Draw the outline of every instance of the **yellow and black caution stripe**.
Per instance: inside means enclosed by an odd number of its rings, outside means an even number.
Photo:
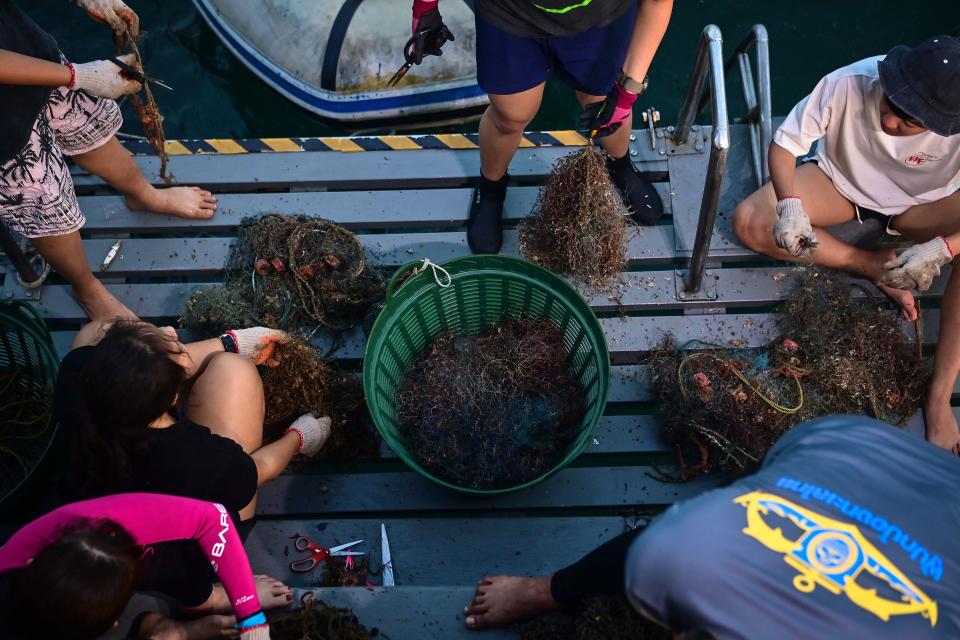
[[[396,135],[348,137],[266,138],[234,139],[198,139],[168,140],[166,144],[168,155],[217,154],[235,154],[277,152],[322,151],[350,152],[437,149],[452,149],[457,150],[478,148],[478,133],[468,134]],[[587,142],[586,137],[575,131],[549,131],[545,132],[526,132],[519,147],[583,146]],[[124,146],[134,155],[150,155],[152,150],[146,141],[123,140]]]

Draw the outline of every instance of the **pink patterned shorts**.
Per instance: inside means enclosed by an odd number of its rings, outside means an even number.
[[[16,156],[0,166],[0,217],[10,228],[29,238],[68,234],[81,229],[85,220],[78,203],[68,165],[64,157],[81,154],[102,146],[118,131],[122,123],[119,106],[112,100],[95,97],[85,92],[60,87],[53,90],[48,101],[35,122],[28,142]]]

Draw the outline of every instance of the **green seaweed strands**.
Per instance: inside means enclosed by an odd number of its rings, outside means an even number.
[[[31,473],[42,457],[53,434],[52,401],[50,391],[45,381],[36,379],[21,372],[0,373],[0,498],[5,497],[11,492]]]
[[[898,315],[863,294],[850,280],[832,272],[809,268],[798,271],[798,281],[778,316],[779,336],[760,349],[741,349],[695,341],[678,346],[668,335],[648,360],[659,403],[665,441],[675,450],[683,480],[717,469],[737,474],[758,463],[781,435],[796,424],[820,416],[841,413],[867,415],[900,426],[921,407],[930,375],[917,344],[906,335]]]

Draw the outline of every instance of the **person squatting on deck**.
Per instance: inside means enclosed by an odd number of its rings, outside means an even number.
[[[278,440],[263,446],[264,392],[256,364],[270,365],[275,344],[287,338],[283,332],[258,327],[227,332],[223,337],[190,344],[180,343],[174,330],[138,321],[120,320],[108,324],[90,323],[82,329],[60,367],[54,395],[54,415],[59,425],[54,455],[67,461],[62,477],[61,499],[71,501],[127,492],[154,492],[219,503],[228,515],[241,540],[253,529],[257,489],[279,475],[296,454],[315,455],[331,433],[330,419],[301,415]],[[207,616],[202,624],[217,626],[215,615],[224,611],[225,587],[214,586],[209,566],[193,544],[170,543],[153,547],[156,559],[141,576],[140,588],[172,596],[191,617]],[[272,577],[257,576],[263,607],[285,606],[291,602],[290,589]]]
[[[0,0],[0,218],[11,228],[29,239],[49,264],[72,285],[78,302],[91,319],[100,320],[115,316],[136,317],[92,275],[84,253],[79,231],[86,221],[78,203],[66,157],[121,192],[129,209],[200,219],[210,218],[218,207],[212,193],[195,187],[153,188],[114,135],[123,123],[115,98],[141,90],[141,83],[124,78],[116,64],[105,60],[70,65],[52,36],[41,29],[11,0]],[[120,0],[76,0],[94,18],[107,23],[116,31],[138,33],[138,16]]]
[[[806,98],[794,107],[775,135],[769,151],[771,182],[744,200],[734,212],[733,229],[747,247],[776,258],[812,263],[850,271],[874,281],[900,305],[905,320],[918,318],[912,290],[926,291],[942,266],[951,262],[960,247],[960,124],[960,39],[938,35],[915,47],[895,46],[887,55],[864,59],[826,75]],[[947,284],[940,316],[940,333],[932,383],[926,403],[927,439],[960,456],[960,431],[949,401],[960,367],[960,274],[953,271]],[[824,229],[865,215],[882,217],[888,232],[918,243],[897,255],[892,249],[866,250],[840,242]],[[797,167],[795,158],[806,154],[817,141],[816,158]]]
[[[489,95],[490,103],[479,124],[479,139],[481,170],[480,182],[473,195],[467,231],[468,246],[475,253],[498,253],[502,244],[502,213],[508,181],[507,169],[527,127],[540,108],[547,79],[554,74],[572,86],[582,107],[581,124],[588,131],[595,131],[601,146],[610,156],[607,163],[609,175],[639,224],[652,225],[663,215],[663,203],[653,186],[637,172],[628,155],[633,103],[646,86],[648,70],[666,30],[672,10],[673,0],[600,0],[581,2],[570,0],[479,0],[475,3],[477,83]],[[415,60],[419,63],[424,55],[438,55],[445,38],[436,39],[444,28],[437,0],[414,0],[412,31],[416,37]]]
[[[270,635],[258,588],[242,543],[223,505],[160,494],[128,493],[70,504],[52,511],[20,529],[0,549],[0,636],[6,640],[58,639],[91,640],[115,627],[134,590],[144,588],[140,577],[160,561],[153,552],[154,546],[179,541],[194,548],[212,575],[214,571],[223,583],[222,614],[212,619],[183,624],[174,623],[156,614],[143,614],[140,628],[153,638],[214,637],[205,630],[214,623],[217,638],[234,633],[243,640],[269,640]]]
[[[547,577],[483,577],[465,611],[467,626],[473,629],[496,627],[558,609],[574,610],[590,595],[625,595],[637,610],[685,638],[741,639],[748,638],[915,640],[960,637],[960,511],[949,506],[960,479],[960,467],[950,455],[899,429],[863,416],[831,416],[799,425],[783,436],[767,455],[759,470],[727,486],[674,505],[642,530],[629,531],[599,547],[574,564]]]

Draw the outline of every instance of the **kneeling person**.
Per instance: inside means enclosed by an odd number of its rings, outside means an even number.
[[[944,507],[951,498],[951,487],[960,481],[960,466],[943,452],[902,431],[864,417],[834,416],[798,426],[780,439],[757,472],[730,485],[673,506],[645,529],[622,534],[551,577],[531,578],[500,576],[483,579],[466,611],[470,628],[499,626],[559,608],[574,609],[591,595],[626,595],[636,609],[676,632],[690,637],[819,639],[824,638],[960,638],[960,547],[955,536],[960,514]]]

